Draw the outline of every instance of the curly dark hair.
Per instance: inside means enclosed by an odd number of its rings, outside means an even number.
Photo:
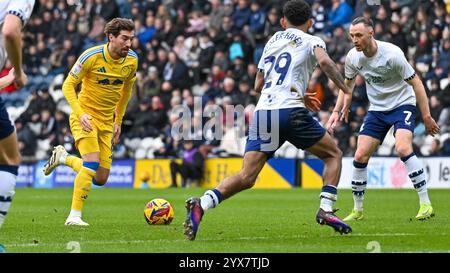
[[[312,12],[309,4],[303,0],[290,0],[284,5],[283,10],[283,14],[285,18],[286,18],[288,22],[295,26],[299,26],[302,25],[308,21],[311,17]]]

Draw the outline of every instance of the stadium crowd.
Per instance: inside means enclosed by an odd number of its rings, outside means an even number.
[[[62,82],[79,55],[88,48],[106,41],[103,31],[104,24],[116,16],[134,19],[136,36],[132,47],[139,57],[139,66],[135,88],[124,119],[121,142],[113,148],[115,158],[134,158],[177,157],[182,145],[172,137],[171,130],[180,116],[173,110],[180,106],[188,107],[193,113],[190,134],[204,155],[215,156],[242,155],[246,137],[238,132],[237,126],[223,126],[224,135],[222,140],[207,140],[208,131],[202,131],[204,125],[210,120],[195,108],[196,103],[204,107],[217,105],[225,109],[227,105],[242,105],[244,118],[247,125],[259,96],[253,89],[258,62],[265,44],[272,34],[281,29],[279,22],[284,1],[271,0],[83,0],[77,5],[68,5],[65,0],[35,0],[39,3],[24,31],[24,66],[30,82],[23,88],[16,91],[12,85],[2,90],[1,94],[16,125],[21,152],[25,160],[32,161],[46,158],[54,145],[61,144],[71,153],[76,153],[68,122],[69,107],[61,91]],[[375,26],[375,38],[393,43],[401,48],[424,82],[430,103],[431,113],[441,128],[441,134],[435,138],[427,136],[421,117],[417,114],[414,143],[416,154],[427,156],[450,155],[450,1],[436,0],[381,0],[381,5],[370,5],[366,3],[375,1],[341,0],[307,0],[313,8],[314,25],[309,32],[323,38],[327,44],[327,51],[343,72],[345,55],[353,47],[346,31],[353,17],[364,15],[373,19]],[[349,123],[337,127],[334,138],[345,155],[353,156],[356,145],[356,138],[368,106],[364,79],[357,76]],[[310,82],[308,91],[315,92],[322,103],[321,111],[314,114],[324,125],[332,111],[339,89],[317,68]],[[376,153],[387,156],[395,154],[393,137],[389,135]],[[276,153],[280,156],[293,157],[307,156],[287,144]],[[223,124],[239,116],[225,112],[222,119]],[[8,65],[0,76],[8,74]]]

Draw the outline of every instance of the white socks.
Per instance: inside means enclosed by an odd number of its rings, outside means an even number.
[[[213,208],[217,206],[221,201],[222,198],[221,193],[216,189],[212,189],[214,190],[209,190],[205,192],[203,196],[200,198],[200,202],[203,210],[204,211],[208,210],[209,208]]]
[[[420,201],[420,204],[431,204],[428,196],[426,184],[427,177],[424,171],[422,163],[418,159],[416,155],[413,153],[407,157],[403,157],[400,159],[404,162],[408,172],[408,174],[414,187],[418,193]]]
[[[363,206],[365,190],[367,186],[367,163],[362,163],[354,161],[353,164],[353,172],[351,184],[352,184],[352,190],[354,202],[354,209],[358,211],[363,211]]]
[[[322,187],[322,190],[320,196],[320,208],[327,212],[332,212],[333,210],[333,206],[337,199],[337,189],[335,186],[331,185],[326,185]]]

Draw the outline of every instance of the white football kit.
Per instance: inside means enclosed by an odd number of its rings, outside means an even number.
[[[388,111],[396,108],[402,105],[416,105],[416,100],[413,88],[406,82],[415,76],[415,72],[412,66],[408,62],[402,50],[395,45],[390,43],[376,40],[378,48],[376,54],[370,58],[366,57],[362,51],[358,52],[355,48],[351,49],[347,55],[345,63],[345,77],[350,80],[355,78],[357,74],[363,76],[366,82],[367,95],[370,103],[369,111]]]
[[[276,32],[267,43],[257,68],[264,73],[265,82],[262,90],[261,95],[255,110],[268,110],[304,107],[304,93],[307,88],[310,77],[315,68],[317,63],[314,53],[314,48],[319,47],[326,49],[325,42],[321,39],[294,28],[289,28],[283,31]]]

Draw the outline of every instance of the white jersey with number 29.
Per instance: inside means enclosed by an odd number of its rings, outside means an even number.
[[[310,77],[317,64],[316,58],[314,54],[314,48],[319,47],[326,49],[325,42],[318,37],[313,36],[295,28],[289,28],[283,31],[276,32],[267,43],[265,47],[261,58],[258,65],[258,69],[264,73],[264,84],[261,95],[255,110],[268,110],[289,108],[304,107],[304,93],[307,88]]]

